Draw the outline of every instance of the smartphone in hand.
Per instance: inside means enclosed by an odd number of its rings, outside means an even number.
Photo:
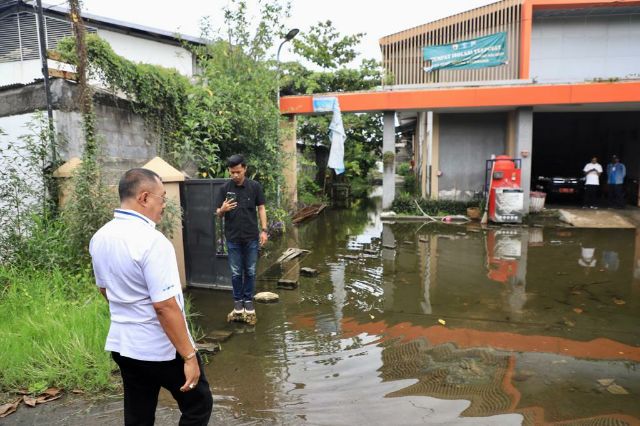
[[[233,192],[227,192],[226,195],[226,200],[229,202],[235,202],[236,200],[236,194]]]

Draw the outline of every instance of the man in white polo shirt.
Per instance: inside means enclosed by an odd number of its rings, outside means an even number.
[[[114,219],[103,226],[91,239],[90,249],[97,286],[109,303],[111,323],[105,346],[120,368],[124,387],[124,416],[126,425],[150,425],[154,423],[159,391],[162,386],[170,391],[177,402],[182,414],[179,425],[206,425],[212,412],[212,395],[202,368],[202,363],[188,329],[184,312],[184,303],[174,249],[169,241],[154,227],[160,222],[166,202],[166,192],[159,176],[150,170],[137,168],[126,172],[119,182],[120,207],[114,211]]]
[[[587,163],[583,169],[586,178],[585,180],[584,208],[588,208],[597,209],[597,201],[599,185],[599,177],[603,171],[602,167],[598,162],[596,157],[592,157],[591,162]]]

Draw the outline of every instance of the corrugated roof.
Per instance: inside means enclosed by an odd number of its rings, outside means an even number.
[[[88,24],[90,23],[99,28],[110,28],[129,33],[134,33],[162,39],[178,44],[183,41],[195,44],[207,44],[207,40],[201,38],[141,25],[83,12],[82,16]],[[21,11],[33,11],[35,2],[29,3],[23,0],[0,0],[0,17],[4,14],[15,13]],[[43,4],[43,7],[45,15],[54,15],[68,19],[69,8],[58,5],[53,5]]]

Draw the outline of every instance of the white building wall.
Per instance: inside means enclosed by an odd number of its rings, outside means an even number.
[[[23,138],[31,133],[27,126],[28,123],[35,122],[36,117],[36,113],[23,114],[5,117],[0,117],[0,146],[0,150],[3,154],[0,157],[0,186],[4,186],[8,182],[11,166],[19,168],[19,164],[13,156],[14,152],[26,156],[28,155]],[[9,205],[11,197],[0,197],[0,211]],[[20,201],[25,205],[30,205],[38,200],[25,197]],[[4,217],[0,217],[0,233],[5,225],[8,218]],[[29,181],[29,176],[21,173],[21,177]]]
[[[532,30],[530,76],[539,82],[581,82],[586,80],[618,78],[623,79],[640,78],[640,15],[634,14],[625,15],[562,17],[544,17],[534,18]]]
[[[105,30],[98,30],[98,34],[109,43],[117,54],[135,62],[147,63],[175,69],[182,74],[191,77],[193,73],[193,67],[192,54],[185,49],[181,47]],[[42,79],[40,59],[0,63],[0,86],[19,83],[26,84],[38,79]],[[58,62],[49,60],[48,63],[50,68],[60,69],[69,71],[73,70],[68,66],[62,65]],[[95,80],[91,84],[98,84]]]
[[[170,68],[174,68],[183,75],[189,76],[193,76],[193,63],[191,53],[181,47],[115,32],[102,29],[98,29],[98,35],[109,43],[116,53],[132,61],[152,64]]]
[[[31,133],[27,127],[27,124],[35,119],[37,113],[30,113],[4,117],[0,117],[0,128],[4,134],[0,134],[0,150],[4,151],[10,145],[20,144],[20,137]],[[2,169],[2,165],[0,165],[0,169]]]
[[[32,60],[13,62],[0,63],[0,86],[18,83],[24,84],[29,83],[38,78],[42,78],[41,65],[41,61],[39,60]]]

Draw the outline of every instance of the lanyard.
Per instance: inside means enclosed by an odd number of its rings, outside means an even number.
[[[149,224],[148,220],[141,216],[137,214],[130,212],[117,209],[114,210],[114,211],[121,214],[132,216],[138,218],[142,220],[146,223]]]

